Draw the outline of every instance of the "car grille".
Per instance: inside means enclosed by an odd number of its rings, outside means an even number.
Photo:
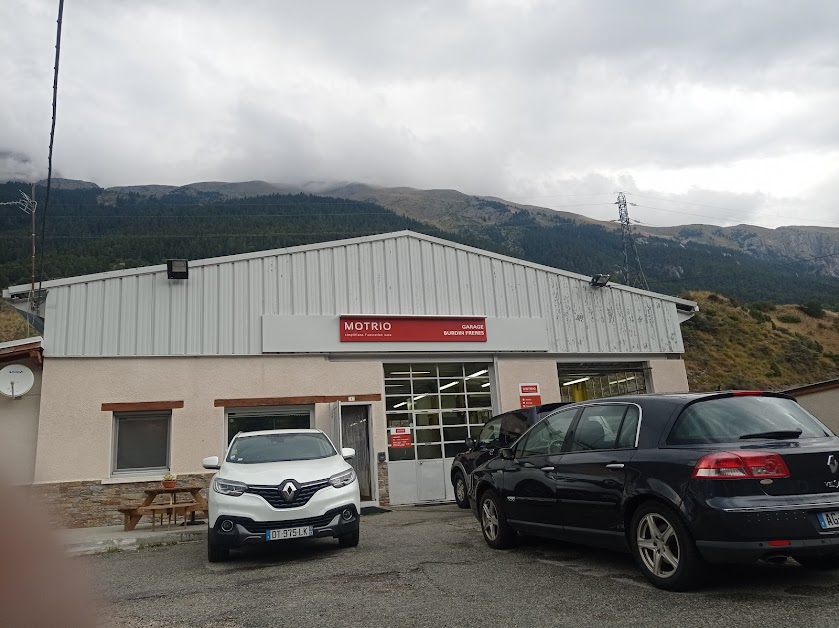
[[[279,486],[249,486],[246,492],[258,495],[261,497],[274,508],[279,509],[284,509],[305,506],[315,493],[330,485],[327,479],[314,482],[300,484],[300,488],[296,496],[291,502],[287,502],[279,492]]]
[[[327,526],[340,511],[335,511],[316,517],[304,518],[285,521],[253,522],[252,520],[239,518],[231,518],[237,523],[243,526],[250,532],[256,534],[264,534],[267,530],[280,529],[292,527],[312,526],[316,528]]]

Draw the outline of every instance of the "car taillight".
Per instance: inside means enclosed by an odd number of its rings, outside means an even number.
[[[776,453],[746,450],[734,452],[729,451],[713,453],[705,456],[698,461],[691,477],[699,479],[752,479],[785,478],[790,476],[789,470],[782,457]]]

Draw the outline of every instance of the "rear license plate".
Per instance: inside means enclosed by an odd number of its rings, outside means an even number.
[[[312,526],[306,526],[304,527],[300,527],[280,529],[270,530],[266,530],[266,541],[282,540],[307,537],[312,536],[313,532]]]
[[[817,516],[822,529],[828,529],[835,528],[839,527],[839,512],[835,511],[833,512],[817,513]]]

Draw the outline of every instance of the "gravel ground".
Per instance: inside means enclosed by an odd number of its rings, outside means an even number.
[[[104,606],[103,625],[113,626],[237,628],[255,626],[388,626],[516,626],[536,628],[544,626],[766,626],[839,626],[839,574],[808,571],[791,561],[784,565],[716,569],[707,587],[695,593],[677,594],[660,591],[645,583],[628,556],[555,542],[528,539],[514,551],[495,551],[486,546],[470,513],[448,505],[400,509],[363,518],[361,543],[358,548],[339,550],[336,540],[314,540],[279,543],[263,550],[236,554],[228,563],[209,565],[203,542],[81,558]]]

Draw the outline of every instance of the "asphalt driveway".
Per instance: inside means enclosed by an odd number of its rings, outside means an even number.
[[[670,594],[649,586],[636,570],[630,557],[556,542],[529,541],[513,551],[499,552],[487,548],[470,513],[448,505],[400,509],[363,518],[361,544],[356,548],[342,550],[331,540],[310,540],[275,544],[269,551],[238,554],[228,563],[209,565],[204,543],[192,543],[76,559],[87,568],[105,608],[104,624],[109,626],[198,627],[291,626],[295,628],[346,626],[520,626],[530,628],[546,626],[790,626],[839,626],[839,573],[810,572],[794,564],[717,570],[711,586],[691,594]]]

